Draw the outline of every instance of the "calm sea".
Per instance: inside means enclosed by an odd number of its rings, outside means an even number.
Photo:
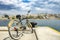
[[[53,28],[59,31],[60,31],[60,20],[40,20],[30,19],[31,22],[36,22],[38,26],[42,26],[40,27],[47,26]],[[9,22],[9,20],[0,20],[0,26],[7,26]],[[25,20],[22,22],[25,23]]]
[[[45,27],[47,26],[48,27],[54,28],[55,30],[60,31],[60,20],[40,20],[30,19],[31,22],[36,22],[38,26]],[[24,21],[23,23],[25,23]]]
[[[7,26],[9,22],[9,20],[0,20],[0,27],[5,26]]]

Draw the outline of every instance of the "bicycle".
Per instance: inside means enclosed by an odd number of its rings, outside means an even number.
[[[27,25],[23,26],[22,21],[23,20],[25,19],[21,19],[21,15],[20,17],[19,15],[15,17],[18,19],[12,20],[10,21],[8,25],[8,29],[9,35],[12,39],[17,40],[22,37],[24,33],[33,33],[33,28],[31,23],[26,16],[25,20],[26,19],[26,24]]]

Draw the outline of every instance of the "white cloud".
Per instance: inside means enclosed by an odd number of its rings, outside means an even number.
[[[51,8],[56,6],[58,5],[52,4],[48,4],[44,6],[47,8]]]
[[[19,7],[24,10],[30,10],[32,6],[32,4],[35,4],[35,2],[23,3],[25,2],[20,2],[20,4],[17,4],[16,7]]]
[[[22,11],[10,10],[11,11],[5,10],[7,11],[3,10],[4,11],[0,10],[0,14],[5,15],[3,14],[14,15],[21,14],[19,15],[26,14],[27,14],[27,11]]]
[[[5,4],[13,4],[13,1],[7,0],[0,0],[1,1]]]
[[[27,9],[29,10],[31,7],[33,3],[34,5],[34,1],[31,0],[31,2],[27,3],[22,2],[22,0],[17,1],[19,0],[0,0],[1,1],[5,4],[7,5],[12,4],[16,6],[14,7],[18,7],[24,10],[28,10]],[[37,0],[35,0],[35,1],[36,1]]]
[[[41,8],[35,7],[35,10],[41,12],[48,13],[50,13],[55,12],[53,10],[45,8]]]
[[[36,5],[42,4],[44,5],[39,5],[44,7],[42,8],[38,7],[38,6],[36,7],[35,8],[35,10],[40,11],[47,12],[51,12],[55,10],[50,9],[48,9],[56,6],[58,5],[52,4],[48,4],[49,1],[58,2],[59,4],[60,0],[51,0],[43,2],[42,0],[28,0],[31,2],[27,3],[22,2],[22,0],[17,1],[19,0],[0,0],[1,1],[5,4],[7,5],[11,4],[16,5],[14,6],[20,8],[20,10],[28,10],[32,9],[32,6],[34,9],[34,6],[32,5]],[[35,3],[38,2],[40,4]],[[15,10],[14,9],[14,11],[15,11]]]
[[[30,1],[39,1],[37,0],[27,0]]]
[[[60,2],[60,0],[48,0],[51,1],[56,2]]]

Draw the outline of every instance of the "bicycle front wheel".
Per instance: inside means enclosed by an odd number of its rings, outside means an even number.
[[[21,25],[18,21],[13,20],[15,21],[11,21],[9,24],[8,29],[9,34],[12,39],[17,40],[23,36],[23,31],[18,29],[22,26]],[[11,24],[11,22],[12,22],[12,23]]]

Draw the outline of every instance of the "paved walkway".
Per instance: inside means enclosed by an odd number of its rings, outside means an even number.
[[[35,34],[33,33],[31,34],[24,34],[24,36],[23,36],[18,40],[36,40]],[[9,36],[8,32],[6,31],[0,31],[0,40],[12,40]]]
[[[39,27],[35,29],[35,30],[37,34],[38,40],[60,40],[60,32],[54,30],[54,29],[47,27]],[[35,34],[34,33],[32,34],[23,34],[25,35],[18,40],[37,40]],[[0,31],[0,40],[12,40],[9,36],[8,31]]]
[[[57,31],[49,27],[39,27],[35,29],[38,37],[38,40],[60,40],[60,32]]]

